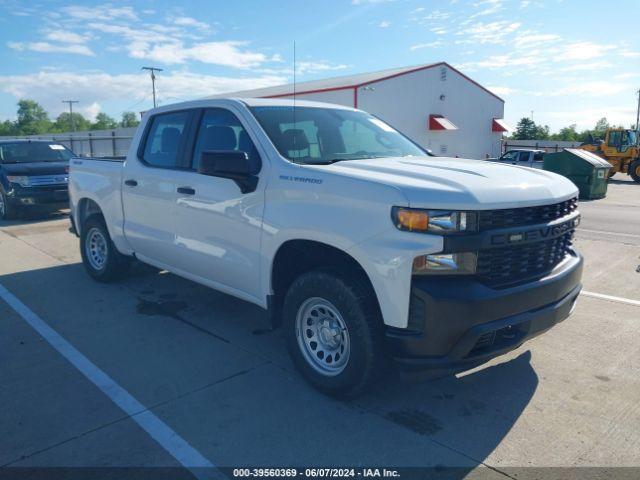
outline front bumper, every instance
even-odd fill
[[[69,201],[68,188],[66,185],[55,185],[57,186],[37,187],[20,187],[16,186],[8,192],[7,199],[13,206],[18,207],[38,206],[42,205],[63,207],[68,206]]]
[[[401,369],[407,371],[437,370],[450,371],[462,371],[483,363],[492,358],[514,349],[526,341],[542,333],[569,316],[580,292],[583,260],[579,253],[571,255],[544,278],[510,288],[498,289],[487,287],[472,277],[414,277],[412,283],[409,329],[387,328],[387,341],[392,356]]]

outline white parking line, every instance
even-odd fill
[[[0,283],[0,297],[54,348],[130,417],[134,421],[183,466],[191,470],[198,477],[213,478],[214,473],[213,464],[129,393],[86,357],[45,322],[2,285]]]
[[[603,294],[592,292],[582,290],[581,294],[590,297],[598,298],[610,301],[627,304],[635,306],[640,306],[640,301],[638,300],[631,299]]]
[[[640,235],[636,234],[625,233],[621,233],[608,231],[605,231],[595,230],[580,228],[575,229],[579,232],[581,231],[591,233],[610,235],[621,236],[636,238],[640,238]]]

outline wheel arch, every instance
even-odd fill
[[[380,313],[380,307],[374,287],[364,267],[351,255],[342,249],[320,241],[304,239],[289,239],[281,244],[276,251],[269,272],[270,295],[268,303],[272,324],[277,327],[281,321],[281,313],[284,297],[288,289],[295,279],[305,272],[320,268],[333,268],[347,270],[360,276],[370,290],[376,302],[376,308]]]

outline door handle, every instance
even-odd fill
[[[182,194],[189,195],[193,195],[197,192],[191,187],[178,187],[177,190],[177,192]]]
[[[137,181],[132,179],[129,179],[124,181],[125,185],[132,187],[134,187],[138,185],[138,183]]]

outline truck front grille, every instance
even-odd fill
[[[546,274],[554,268],[569,254],[572,243],[573,231],[569,231],[563,235],[552,239],[521,245],[487,249],[478,251],[476,274],[485,284],[496,287],[510,286]]]
[[[575,211],[578,205],[578,199],[577,197],[558,203],[549,205],[529,207],[480,211],[479,214],[479,230],[484,231],[496,229],[540,224],[547,223],[565,216]]]

